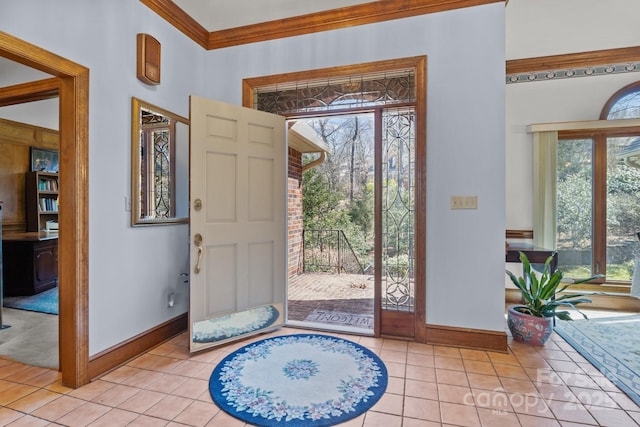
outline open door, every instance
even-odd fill
[[[191,142],[190,165],[190,305],[189,314],[190,336],[190,351],[194,352],[282,326],[286,318],[286,206],[287,160],[284,117],[246,108],[191,96],[190,103],[190,136]]]

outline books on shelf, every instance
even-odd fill
[[[58,180],[53,178],[40,178],[38,184],[39,190],[42,191],[48,191],[57,192],[58,190]]]
[[[39,200],[39,204],[40,212],[58,212],[58,202],[57,198],[40,198]]]

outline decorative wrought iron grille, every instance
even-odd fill
[[[321,80],[297,82],[258,88],[255,94],[256,109],[277,114],[308,112],[316,112],[404,103],[415,101],[414,69],[390,72]]]
[[[415,306],[414,295],[414,285],[415,281],[414,270],[415,259],[414,246],[415,224],[414,218],[415,192],[415,111],[411,109],[387,109],[383,112],[382,123],[382,157],[381,161],[382,181],[382,308],[386,310],[406,311],[413,312]]]

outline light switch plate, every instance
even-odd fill
[[[477,196],[451,196],[451,209],[477,209]]]

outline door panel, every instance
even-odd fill
[[[196,351],[282,326],[285,318],[286,272],[286,149],[284,117],[191,96],[191,157],[190,198],[192,205],[190,216],[191,251],[190,350]]]

